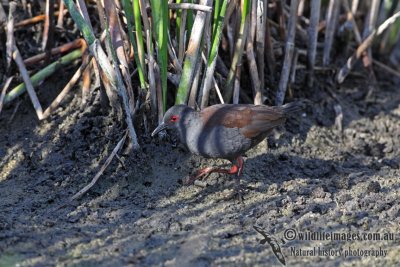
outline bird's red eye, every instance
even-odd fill
[[[175,115],[173,115],[172,117],[171,115],[170,121],[172,122],[176,122],[177,121],[179,117]]]

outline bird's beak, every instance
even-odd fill
[[[166,129],[168,126],[167,124],[163,123],[161,124],[153,131],[151,135],[152,137],[154,136],[161,131]]]

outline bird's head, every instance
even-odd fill
[[[163,118],[163,122],[153,131],[152,136],[154,136],[161,131],[168,129],[180,130],[184,121],[184,118],[190,113],[194,111],[193,109],[185,105],[176,105],[168,109]]]

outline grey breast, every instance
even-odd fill
[[[201,156],[211,158],[217,158],[234,159],[243,153],[251,147],[252,143],[250,139],[244,137],[241,133],[239,128],[229,128],[222,126],[215,126],[205,129],[203,124],[199,119],[189,121],[190,125],[190,130],[187,134],[186,143],[190,151]]]

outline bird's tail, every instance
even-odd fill
[[[285,114],[292,114],[298,112],[299,112],[305,109],[305,105],[306,106],[304,101],[298,101],[289,103],[286,104],[281,106]]]

